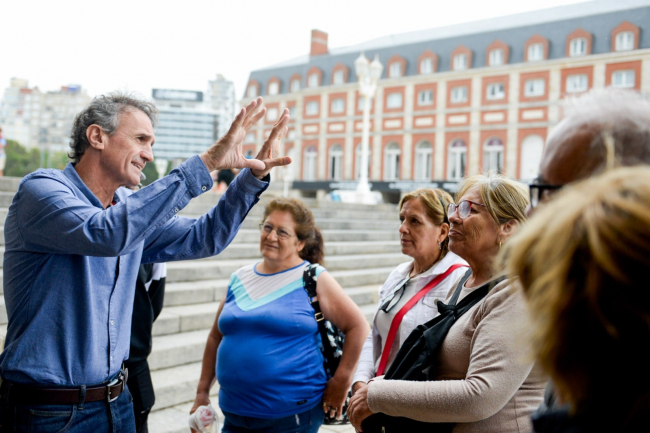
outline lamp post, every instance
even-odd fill
[[[383,66],[379,61],[377,55],[371,63],[362,52],[359,57],[355,60],[355,70],[358,78],[359,86],[359,92],[364,101],[361,149],[360,175],[356,191],[358,200],[362,202],[366,201],[370,194],[370,188],[368,180],[368,176],[369,168],[368,164],[369,154],[369,132],[370,126],[369,119],[371,102],[377,88],[377,84],[383,70]]]
[[[168,165],[168,161],[164,159],[156,158],[155,157],[154,162],[158,175],[159,180],[160,179],[165,176]]]

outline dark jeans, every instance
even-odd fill
[[[117,399],[109,404],[107,401],[87,402],[80,405],[40,405],[8,406],[4,400],[0,400],[0,432],[5,433],[97,433],[136,433],[135,427],[132,398],[127,387]]]
[[[242,416],[223,411],[225,418],[222,433],[317,433],[324,419],[324,413],[320,403],[313,408],[301,413],[281,418],[271,419],[266,419]]]
[[[125,363],[129,373],[127,384],[133,398],[133,406],[136,429],[136,433],[148,433],[148,416],[155,402],[155,396],[152,381],[148,364],[146,360],[134,363]]]

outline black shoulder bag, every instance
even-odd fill
[[[321,338],[321,350],[324,360],[323,364],[326,374],[328,380],[333,377],[339,365],[341,357],[343,353],[343,346],[345,338],[345,334],[333,324],[329,321],[325,319],[321,311],[319,301],[313,301],[317,296],[317,290],[316,270],[319,264],[310,264],[305,268],[303,276],[303,283],[308,295],[310,303],[315,312],[314,317],[318,324],[319,331]],[[347,412],[350,396],[348,393],[342,412],[342,417],[339,421],[335,417],[330,419],[329,414],[325,415],[324,424],[332,425],[343,424],[348,424],[349,420],[347,416]]]
[[[456,320],[484,298],[491,289],[506,277],[502,277],[491,281],[473,291],[457,303],[465,281],[471,276],[471,268],[460,280],[448,304],[438,301],[437,306],[440,314],[431,320],[416,327],[402,345],[384,378],[384,380],[435,381],[437,359],[440,348],[446,336]],[[417,433],[421,432],[434,433],[448,433],[452,431],[455,423],[427,423],[403,417],[393,417],[383,413],[376,413],[364,420],[362,426],[364,433],[389,433],[402,432]]]

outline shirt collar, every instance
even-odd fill
[[[74,167],[75,163],[69,162],[62,172],[87,199],[91,204],[97,207],[104,209],[104,207],[102,203],[86,185],[83,181],[79,176]],[[114,194],[113,199],[114,203],[118,203],[119,201],[117,194]]]

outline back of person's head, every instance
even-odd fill
[[[650,267],[650,167],[618,168],[581,182],[558,193],[556,198],[538,211],[508,244],[508,267],[510,272],[519,276],[533,317],[535,346],[541,364],[550,374],[562,398],[578,411],[587,411],[609,406],[613,413],[615,406],[625,413],[616,416],[629,417],[636,406],[647,404],[650,381],[645,373],[650,361],[650,287],[647,274]]]
[[[563,109],[565,119],[569,121],[569,126],[576,131],[576,135],[584,134],[589,143],[588,156],[590,161],[584,161],[585,171],[581,177],[588,177],[599,173],[606,169],[621,166],[650,165],[650,102],[641,95],[635,91],[611,88],[594,89],[576,98],[570,98],[565,101]]]
[[[444,224],[449,224],[448,218],[446,210],[449,203],[454,202],[450,194],[441,189],[422,188],[408,193],[401,198],[398,208],[400,212],[407,201],[417,199],[424,207],[428,217],[432,223],[438,226]],[[440,258],[443,258],[449,250],[449,239],[447,236],[440,246],[441,252]]]
[[[497,224],[502,224],[514,219],[519,222],[524,222],[527,218],[525,212],[529,202],[529,195],[526,186],[503,175],[490,172],[485,175],[477,175],[469,177],[462,182],[456,195],[457,202],[470,190],[477,187],[484,205]]]
[[[287,212],[291,214],[295,225],[296,236],[298,240],[305,243],[303,248],[299,253],[299,257],[312,263],[324,264],[324,242],[321,232],[315,224],[313,214],[305,205],[302,201],[291,198],[275,198],[266,205],[262,221],[264,221],[272,212],[276,211]]]
[[[79,113],[74,120],[72,128],[70,145],[71,150],[68,155],[75,163],[78,162],[90,145],[87,138],[86,133],[87,128],[92,125],[97,125],[101,127],[104,132],[111,136],[113,135],[119,126],[120,118],[121,114],[128,110],[140,110],[148,116],[153,126],[156,126],[158,111],[154,104],[145,100],[139,98],[134,95],[121,92],[115,92],[95,97],[91,102],[89,106]]]

